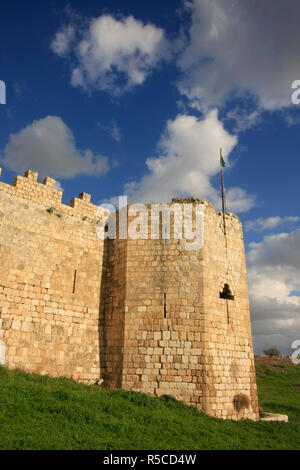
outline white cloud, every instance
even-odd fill
[[[39,172],[40,176],[49,176],[65,178],[72,178],[79,174],[96,175],[100,175],[104,173],[108,170],[108,161],[107,157],[99,155],[94,155],[92,151],[88,149],[82,151],[76,148],[74,136],[72,132],[59,116],[48,116],[39,120],[35,120],[29,125],[16,134],[11,134],[8,142],[4,150],[4,154],[1,160],[5,166],[14,171],[19,172],[29,169],[33,169]]]
[[[247,221],[245,226],[247,231],[253,231],[260,232],[266,230],[271,230],[279,226],[284,225],[290,225],[290,224],[298,222],[300,219],[299,217],[295,217],[291,216],[284,217],[274,216],[276,217],[260,218],[259,218],[253,221]]]
[[[295,106],[292,108],[284,108],[281,112],[281,116],[285,122],[288,128],[289,127],[296,126],[300,124],[300,119],[299,106]]]
[[[29,89],[25,82],[22,82],[14,81],[12,85],[13,85],[14,92],[16,97],[19,98],[23,95],[24,92],[29,90]]]
[[[246,212],[254,206],[255,202],[255,196],[248,194],[244,189],[237,187],[233,187],[225,190],[226,200],[226,206],[227,210],[234,213],[239,212]],[[212,201],[217,209],[218,206],[219,198],[218,193]]]
[[[119,127],[115,121],[113,119],[110,131],[111,138],[112,137],[116,142],[120,142],[121,140],[121,132]]]
[[[234,121],[234,126],[233,130],[236,134],[244,131],[250,128],[257,126],[261,119],[261,115],[259,110],[250,110],[241,106],[239,106],[229,110],[225,115],[224,120],[229,121]]]
[[[192,22],[189,31],[189,42],[179,60],[178,64],[183,72],[183,77],[179,84],[180,92],[187,96],[191,105],[202,111],[223,105],[232,94],[243,96],[250,93],[257,99],[259,109],[274,110],[291,105],[291,83],[300,77],[299,47],[300,31],[298,22],[299,12],[299,0],[290,0],[284,4],[270,0],[245,0],[241,1],[207,0],[185,1],[185,6],[191,13]]]
[[[125,187],[125,193],[131,201],[140,202],[170,202],[172,197],[195,196],[211,200],[215,206],[220,206],[220,197],[219,193],[212,184],[211,179],[218,174],[220,166],[219,161],[220,143],[228,164],[230,163],[228,156],[237,143],[237,137],[228,133],[219,120],[217,110],[212,110],[202,120],[190,115],[179,115],[173,120],[167,121],[167,127],[159,143],[158,148],[160,153],[158,157],[145,160],[149,172],[140,180],[128,183]],[[253,198],[239,188],[230,188],[227,193],[227,204],[228,210],[240,211],[247,210],[253,205]]]
[[[74,29],[72,25],[65,26],[62,30],[57,33],[51,45],[52,51],[61,56],[68,54],[75,54],[75,65],[72,70],[71,82],[73,86],[81,86],[85,91],[98,90],[106,91],[114,95],[121,93],[143,83],[151,72],[168,53],[168,44],[162,29],[151,24],[145,24],[131,16],[125,18],[117,19],[110,15],[103,15],[90,21],[88,27],[82,31],[78,31],[78,38],[74,39]]]
[[[259,243],[252,243],[247,258],[248,277],[252,324],[256,351],[259,353],[268,346],[276,345],[285,353],[289,352],[292,342],[300,337],[300,297],[294,294],[300,291],[300,228],[292,232],[267,236]]]
[[[64,190],[60,182],[61,181],[56,180],[55,187],[56,189],[63,192]]]
[[[101,123],[97,123],[98,127],[102,130],[108,133],[112,138],[114,140],[117,142],[120,142],[121,140],[121,132],[119,126],[113,119],[110,125],[102,125]]]
[[[69,52],[72,44],[75,39],[75,27],[71,24],[68,25],[66,25],[61,29],[62,30],[57,32],[55,37],[51,44],[51,48],[53,52],[61,57],[65,57]]]

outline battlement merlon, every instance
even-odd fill
[[[155,206],[168,206],[171,208],[173,205],[178,204],[182,206],[185,204],[192,204],[194,205],[201,204],[210,209],[220,216],[224,214],[217,209],[213,207],[212,203],[207,200],[194,197],[190,197],[186,198],[172,198],[170,203],[157,202],[147,203],[142,204],[147,207],[148,211]],[[232,218],[240,222],[239,216],[236,214],[228,211],[225,213],[226,219]],[[127,208],[136,207],[136,203],[128,203]],[[119,208],[118,210],[115,212],[119,212]]]
[[[205,214],[213,214],[216,218],[214,219],[218,226],[223,226],[224,223],[222,211],[214,208],[211,202],[194,197],[190,197],[186,198],[172,198],[171,202],[155,202],[142,204],[142,206],[147,208],[149,220],[149,224],[152,224],[152,214],[157,221],[158,214],[166,213],[170,218],[171,225],[173,225],[175,212],[178,214],[176,207],[180,206],[182,211],[181,213],[184,217],[185,211],[184,206],[186,205],[193,206],[192,220],[195,221],[195,207],[200,205],[204,208]],[[242,224],[238,215],[231,212],[225,212],[225,221],[226,229],[237,229],[243,233]],[[131,221],[137,217],[139,217],[139,204],[133,204],[129,203],[127,206],[127,219]],[[117,221],[118,221],[120,212],[125,210],[125,206],[116,210]]]
[[[203,204],[213,209],[220,215],[223,213],[214,208],[212,204],[209,201],[195,197],[188,197],[186,198],[173,198],[172,200],[172,204],[178,203],[181,204],[191,203],[192,204]],[[239,220],[239,216],[236,214],[231,212],[227,212],[225,213],[226,217],[231,217],[235,218]]]
[[[45,207],[57,210],[70,215],[92,219],[100,219],[103,211],[103,216],[107,216],[109,212],[108,210],[91,203],[91,195],[84,192],[80,193],[78,197],[71,198],[69,207],[61,202],[63,191],[56,188],[56,180],[47,176],[42,183],[38,182],[38,173],[29,169],[25,172],[24,176],[18,175],[15,177],[12,185],[0,182],[0,189],[23,199],[29,200]],[[215,211],[220,217],[223,213],[215,209],[210,202],[196,197],[189,197],[187,198],[173,198],[169,205],[176,204],[202,204]],[[226,212],[226,218],[236,218],[239,222],[239,217],[235,214],[230,212]],[[0,177],[2,172],[2,168],[0,168]],[[152,204],[147,204],[148,209]]]
[[[0,181],[0,192],[1,190],[25,200],[29,200],[42,206],[48,209],[55,210],[63,214],[91,220],[98,220],[102,218],[102,216],[107,216],[109,212],[107,209],[101,209],[96,205],[90,202],[92,196],[84,192],[80,193],[79,197],[74,197],[70,202],[70,206],[66,205],[61,202],[63,192],[56,187],[56,180],[47,176],[44,179],[42,183],[38,182],[38,173],[28,169],[24,174],[24,176],[18,175],[15,177],[12,186]],[[0,167],[0,176],[2,171]]]

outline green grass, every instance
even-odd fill
[[[300,367],[283,367],[276,373],[264,366],[257,366],[257,378],[260,405],[267,411],[289,414],[290,423],[276,423],[243,421],[237,422],[220,420],[208,417],[193,407],[188,407],[168,396],[157,398],[134,392],[116,391],[108,391],[95,386],[85,386],[64,378],[55,379],[19,371],[9,371],[4,367],[0,367],[0,449],[93,449],[116,450],[143,449],[150,450],[171,449],[175,450],[216,449],[300,449],[300,389],[293,386],[300,383]]]

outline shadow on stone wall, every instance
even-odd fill
[[[118,241],[105,239],[103,249],[103,260],[101,284],[100,288],[99,331],[99,345],[101,376],[104,386],[110,389],[121,388],[122,384],[122,377],[124,353],[124,336],[125,314],[124,308],[125,290],[125,273],[122,272],[122,261],[120,258],[120,247]]]

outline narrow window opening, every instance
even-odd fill
[[[163,239],[162,224],[162,212],[159,212],[159,239],[161,240]]]
[[[228,302],[226,298],[226,302],[227,314],[227,324],[229,325],[230,324],[230,320],[229,313]]]
[[[234,300],[234,295],[232,293],[228,284],[224,284],[224,287],[222,292],[220,292],[220,298],[228,300]]]
[[[72,294],[73,292],[73,294],[75,293],[76,281],[77,270],[75,269],[74,273],[73,288]]]
[[[164,293],[164,318],[168,317],[167,316],[166,303],[166,293]]]

